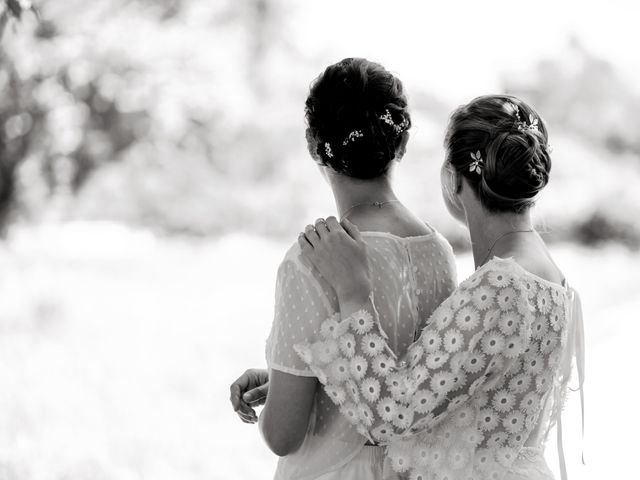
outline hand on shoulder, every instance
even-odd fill
[[[325,220],[320,218],[312,225],[307,225],[304,232],[299,235],[298,242],[301,249],[301,256],[318,270],[323,277],[334,289],[341,303],[350,300],[366,300],[372,289],[366,246],[357,227],[345,219],[341,223],[334,217],[329,217]]]

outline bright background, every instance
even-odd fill
[[[0,243],[0,480],[258,479],[271,478],[276,461],[253,426],[242,424],[228,403],[228,386],[245,368],[264,365],[263,353],[272,315],[275,271],[284,253],[306,222],[335,213],[330,193],[305,150],[303,106],[310,82],[328,65],[350,55],[379,61],[405,81],[414,122],[410,146],[394,178],[401,198],[448,237],[458,253],[461,278],[472,270],[466,232],[446,216],[438,183],[444,128],[449,111],[477,95],[495,92],[516,93],[534,105],[547,120],[554,149],[552,179],[535,213],[559,264],[583,298],[587,328],[586,467],[580,465],[579,411],[573,398],[564,415],[570,479],[630,478],[637,442],[636,387],[631,367],[640,327],[640,104],[639,9],[631,2],[486,1],[482,2],[230,0],[61,0],[36,2],[41,19],[26,10],[19,22],[12,17],[30,6],[29,1],[7,0],[0,5],[0,220],[4,235]],[[553,439],[547,449],[550,465],[557,465]]]

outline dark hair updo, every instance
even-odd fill
[[[459,107],[451,116],[445,138],[445,147],[447,151],[447,159],[457,172],[467,178],[485,208],[493,212],[523,212],[534,204],[536,196],[548,183],[551,166],[550,150],[546,125],[534,109],[518,98],[507,95],[489,95],[476,98],[466,105]]]
[[[360,58],[347,58],[327,68],[312,84],[305,106],[305,111],[308,128],[307,135],[311,137],[312,154],[319,163],[330,167],[337,172],[360,179],[371,179],[385,174],[395,158],[401,156],[403,139],[411,125],[406,99],[401,81],[379,64]]]

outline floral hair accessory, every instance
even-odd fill
[[[538,118],[534,118],[531,113],[529,116],[529,123],[524,122],[519,120],[517,120],[516,124],[519,131],[523,133],[528,130],[539,132],[539,126],[538,128],[539,123]],[[519,114],[518,117],[519,119]]]
[[[536,132],[539,132],[539,120],[531,114],[529,116],[529,123],[521,119],[519,107],[513,102],[508,102],[512,107],[515,111],[516,119],[515,125],[518,130],[523,133],[528,130]]]
[[[350,142],[354,142],[357,138],[360,138],[364,136],[361,130],[355,130],[351,132],[350,132],[348,136],[345,139],[342,144],[345,146]]]
[[[330,158],[334,158],[332,157],[334,156],[330,145],[329,142],[325,142],[324,144],[326,156]]]
[[[484,164],[480,151],[479,150],[475,153],[471,152],[470,155],[473,160],[471,163],[469,167],[469,171],[471,172],[475,172],[480,175],[482,171]]]
[[[384,115],[379,116],[378,119],[391,126],[394,130],[396,134],[402,133],[408,126],[408,122],[405,117],[400,124],[396,124],[393,120],[391,114],[388,109],[386,109]]]
[[[520,121],[519,108],[515,103],[511,101],[507,101],[505,105],[510,107],[512,111],[507,113],[513,113],[515,114],[518,121]]]

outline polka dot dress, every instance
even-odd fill
[[[456,285],[455,261],[451,247],[437,231],[426,235],[403,238],[388,233],[376,232],[361,232],[368,245],[377,307],[390,350],[394,355],[403,356],[417,337],[434,309],[450,295]],[[335,293],[319,274],[301,261],[297,243],[286,254],[277,274],[274,321],[266,345],[267,367],[293,375],[304,376],[318,376],[296,352],[293,345],[304,343],[313,343],[336,334],[341,318]],[[341,414],[339,405],[335,404],[336,396],[355,397],[366,393],[353,383],[340,391],[330,392],[320,389],[317,394],[308,431],[302,446],[298,451],[279,460],[276,478],[314,478],[348,462],[357,456],[366,441],[348,418]],[[348,335],[314,352],[319,357],[330,358],[338,352],[348,352],[357,347]],[[370,373],[374,367],[368,363],[359,365],[357,361],[345,363],[335,368],[337,375],[362,378]],[[385,369],[384,361],[375,368]],[[350,412],[359,416],[361,412]],[[370,348],[379,348],[374,344]]]

